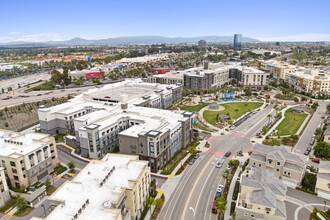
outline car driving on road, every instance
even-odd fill
[[[221,168],[222,164],[221,162],[217,162],[216,166],[217,168]]]

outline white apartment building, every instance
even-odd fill
[[[134,220],[139,219],[145,206],[147,198],[149,197],[149,188],[151,180],[150,171],[147,161],[140,161],[137,156],[116,154],[108,154],[101,160],[93,160],[75,176],[73,180],[65,182],[62,186],[53,193],[49,199],[50,203],[56,207],[44,218],[33,217],[32,220],[69,220],[76,219],[87,220],[96,219],[119,220]]]
[[[22,133],[5,130],[0,130],[0,155],[1,167],[5,168],[5,173],[8,177],[11,186],[18,188],[21,188],[22,185],[29,186],[46,176],[51,171],[58,161],[56,148],[55,145],[55,139],[46,134],[36,133]]]
[[[9,189],[7,183],[5,174],[4,169],[3,167],[0,167],[0,207],[4,206],[11,198],[10,199]]]

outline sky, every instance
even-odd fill
[[[87,0],[0,0],[0,42],[21,41],[28,41],[35,42],[53,40],[67,40],[77,37],[88,39],[103,39],[112,37],[131,36],[144,36],[148,35],[172,37],[225,36],[231,36],[235,33],[240,33],[244,36],[266,41],[330,41],[330,0],[203,0]]]

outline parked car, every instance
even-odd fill
[[[194,157],[193,160],[192,158],[189,162],[189,165],[193,165],[195,161]]]
[[[224,187],[223,185],[218,185],[217,190],[217,192],[222,192]]]
[[[216,192],[215,199],[215,200],[220,197],[222,196],[222,192]]]
[[[110,99],[112,97],[106,96],[103,98]]]
[[[231,170],[231,166],[227,165],[226,169],[229,170]]]
[[[261,134],[259,131],[257,134],[256,132],[256,136],[260,136]]]
[[[312,159],[312,162],[316,163],[320,163],[320,160],[318,159]]]
[[[305,152],[304,154],[307,156],[307,154],[308,156],[311,151],[311,147],[308,147]]]
[[[195,153],[197,154],[194,154],[194,159],[198,159],[199,158],[199,154]]]
[[[229,151],[225,153],[225,157],[229,157],[231,154],[231,152]]]
[[[255,110],[253,110],[252,113],[255,114],[258,112]]]
[[[217,162],[216,167],[217,168],[221,168],[222,164],[221,162]]]
[[[310,145],[313,145],[315,142],[315,138],[313,137],[310,142]]]
[[[310,169],[311,167],[312,166],[308,165],[307,164],[306,169]]]
[[[325,116],[322,116],[321,119],[325,119]]]
[[[237,127],[234,125],[229,128],[232,130],[233,130]]]

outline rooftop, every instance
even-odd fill
[[[33,133],[22,133],[6,130],[1,130],[0,128],[0,155],[3,156],[9,156],[15,158],[16,158],[22,155],[25,155],[37,149],[46,145],[53,138],[48,135],[49,134]]]
[[[58,201],[62,204],[56,207],[47,217],[48,220],[67,220],[65,219],[71,220],[77,212],[87,200],[89,202],[79,216],[79,219],[83,219],[87,220],[92,219],[116,219],[116,212],[111,208],[111,204],[117,202],[125,191],[125,189],[131,189],[135,186],[132,181],[137,180],[146,167],[148,170],[147,161],[139,161],[137,156],[117,154],[108,154],[101,160],[94,160],[87,165],[74,179],[63,184],[50,198],[49,200]]]

